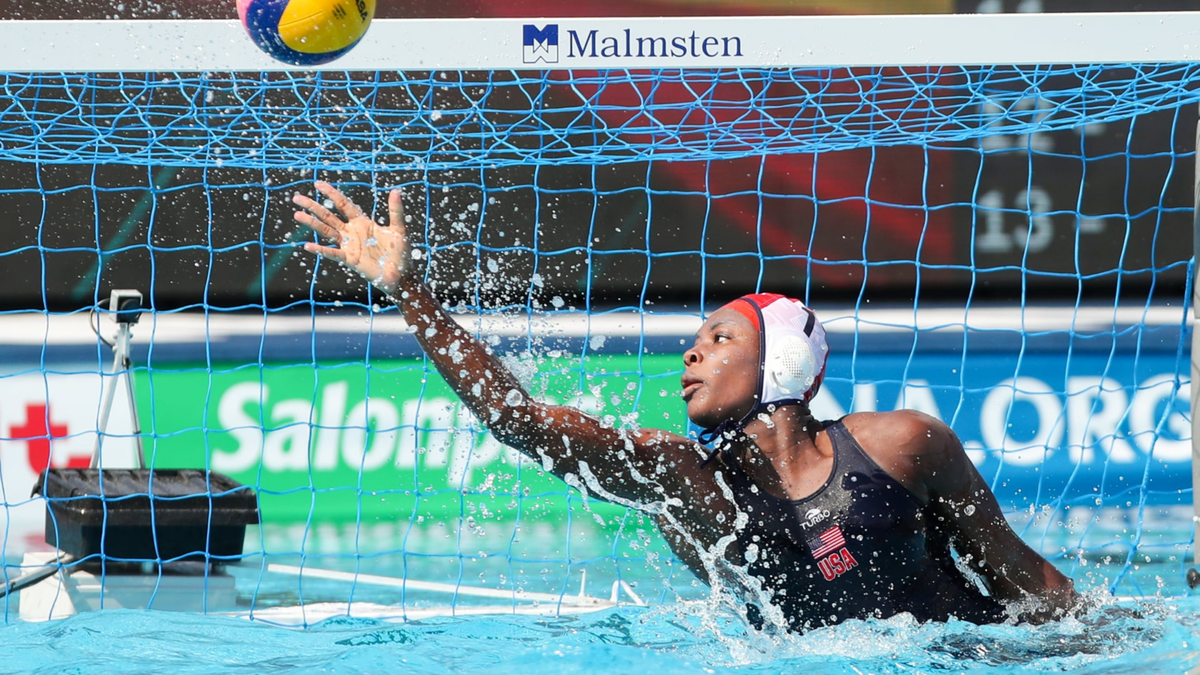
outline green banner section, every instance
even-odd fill
[[[258,490],[264,523],[324,522],[365,524],[404,521],[414,524],[461,519],[464,532],[489,523],[562,525],[569,517],[593,519],[609,530],[625,517],[625,509],[591,500],[584,512],[582,495],[543,471],[541,466],[495,440],[424,360],[411,359],[365,363],[158,368],[138,371],[136,387],[143,432],[149,435],[146,460],[155,468],[212,468]],[[510,363],[540,400],[576,406],[614,425],[643,425],[683,432],[687,421],[679,394],[679,356],[598,355],[581,359],[517,359]]]

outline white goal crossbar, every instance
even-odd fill
[[[1119,13],[653,18],[377,19],[361,43],[340,60],[308,70],[402,70],[620,69],[637,68],[915,66],[1003,64],[1164,63],[1200,60],[1200,12],[1135,12]],[[255,48],[237,21],[124,20],[120,21],[0,21],[0,72],[258,71],[298,70],[272,59]]]

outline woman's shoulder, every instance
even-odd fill
[[[888,412],[873,412],[857,413],[846,416],[841,421],[868,457],[900,483],[922,503],[927,502],[926,468],[939,465],[938,456],[955,435],[942,421],[913,409]]]
[[[887,412],[863,412],[846,415],[839,420],[851,434],[857,437],[861,434],[884,434],[890,437],[901,439],[941,434],[950,430],[941,420],[916,410],[903,409]]]
[[[869,455],[919,455],[941,446],[953,432],[940,420],[924,413],[913,410],[898,410],[889,412],[867,412],[850,414],[841,419],[842,424]]]

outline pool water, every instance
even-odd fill
[[[479,558],[347,554],[329,542],[318,542],[329,554],[254,556],[226,570],[237,587],[236,616],[112,608],[42,623],[18,621],[21,594],[0,605],[0,675],[20,673],[426,673],[485,672],[490,673],[723,673],[1004,673],[1200,673],[1200,590],[1192,597],[1184,579],[1191,555],[1182,545],[1132,563],[1117,555],[1054,560],[1086,596],[1088,609],[1082,616],[1041,626],[977,626],[960,622],[917,624],[905,615],[884,620],[853,621],[803,634],[768,634],[751,629],[737,610],[717,600],[677,566],[598,557],[582,564],[560,561],[517,564],[498,556]],[[579,594],[586,575],[587,594],[605,598],[614,582],[628,583],[648,605],[627,605],[596,612],[555,615],[557,603],[542,603],[542,615],[514,614],[460,615],[487,606],[494,612],[518,607],[513,600],[429,593],[337,578],[310,578],[262,571],[265,563],[309,566],[345,572],[566,595]],[[299,603],[328,610],[280,616]],[[302,551],[296,542],[273,542],[272,549]],[[368,619],[364,615],[411,619],[405,623]]]
[[[399,624],[341,617],[326,620],[302,630],[220,616],[128,610],[85,613],[67,619],[43,623],[14,623],[0,628],[1,673],[275,673],[441,673],[454,672],[521,673],[737,673],[925,673],[938,672],[1015,673],[1200,673],[1200,598],[1100,603],[1083,617],[1039,626],[978,626],[957,622],[920,625],[901,615],[887,620],[853,621],[801,635],[769,635],[749,630],[736,614],[716,612],[702,600],[647,607],[624,607],[585,615],[553,617],[516,616],[446,617]]]

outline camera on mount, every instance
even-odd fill
[[[143,297],[141,291],[125,289],[112,290],[109,305],[109,310],[118,324],[136,324],[142,312],[142,303]]]
[[[180,585],[163,584],[162,569],[172,569],[181,576],[195,570],[175,563],[204,563],[203,580],[207,589],[215,565],[242,557],[246,526],[260,523],[256,493],[228,477],[205,469],[164,469],[147,467],[134,387],[135,375],[131,357],[132,329],[143,311],[143,295],[139,290],[118,289],[111,292],[108,310],[118,328],[111,343],[96,333],[113,351],[113,365],[104,378],[92,456],[88,467],[45,467],[33,491],[46,499],[45,542],[73,560],[71,567],[51,566],[64,578],[76,569],[102,576],[106,584],[116,584],[120,598],[179,596],[194,587],[189,580]],[[117,393],[122,387],[131,430],[127,434],[109,433],[108,426]],[[113,457],[110,443],[123,436],[133,441],[133,457],[128,460]],[[60,601],[56,590],[50,590],[45,607]],[[85,587],[65,584],[59,587],[79,597],[76,589]],[[232,579],[226,574],[223,588],[234,589]],[[101,599],[110,593],[101,586]],[[141,582],[129,580],[145,574]]]

